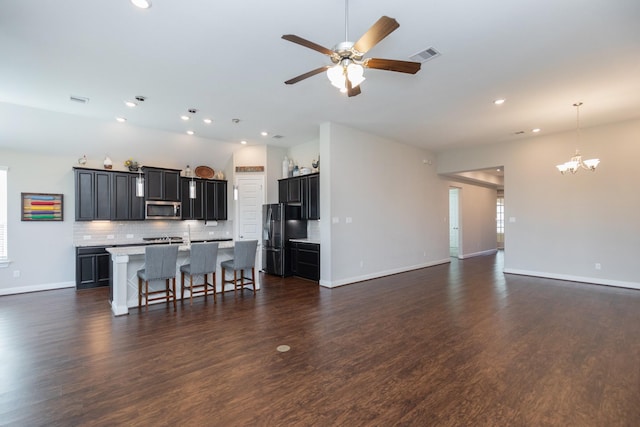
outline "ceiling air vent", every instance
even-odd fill
[[[281,135],[273,135],[272,138],[275,139],[281,139],[284,137]]]
[[[411,60],[415,62],[419,62],[423,63],[435,57],[440,56],[440,52],[439,52],[435,49],[432,47],[430,47],[411,56],[410,57]]]
[[[80,103],[85,104],[89,101],[89,98],[80,96],[70,95],[70,101],[76,102]]]

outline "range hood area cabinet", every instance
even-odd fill
[[[319,173],[315,173],[291,178],[280,179],[278,183],[279,195],[279,203],[301,204],[301,219],[316,220],[320,219],[320,208]]]
[[[142,167],[145,180],[145,200],[171,201],[181,201],[180,170],[149,167]]]
[[[74,168],[75,186],[75,221],[112,220],[144,220],[144,199],[135,196],[135,179],[138,174],[125,172],[117,172],[80,168]]]

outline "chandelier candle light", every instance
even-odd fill
[[[574,156],[567,162],[556,166],[562,175],[563,174],[568,171],[574,174],[581,168],[593,171],[594,172],[600,161],[599,159],[593,159],[583,160],[578,149],[577,148]],[[577,115],[576,134],[577,143],[579,146],[580,138],[580,131],[579,112],[582,102],[578,102],[572,105],[576,108]]]

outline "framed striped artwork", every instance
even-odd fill
[[[21,217],[22,221],[63,221],[63,194],[35,193],[21,193]]]

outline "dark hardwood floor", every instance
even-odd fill
[[[333,289],[320,288],[312,282],[291,278],[262,277],[263,289],[234,299],[232,291],[215,303],[197,298],[192,305],[179,303],[177,313],[163,304],[122,317],[111,317],[106,289],[79,291],[69,289],[0,297],[0,424],[14,426],[144,426],[148,425],[229,426],[640,426],[640,295],[639,291],[501,274],[501,254],[465,260]],[[284,343],[292,348],[287,353],[275,350]]]

